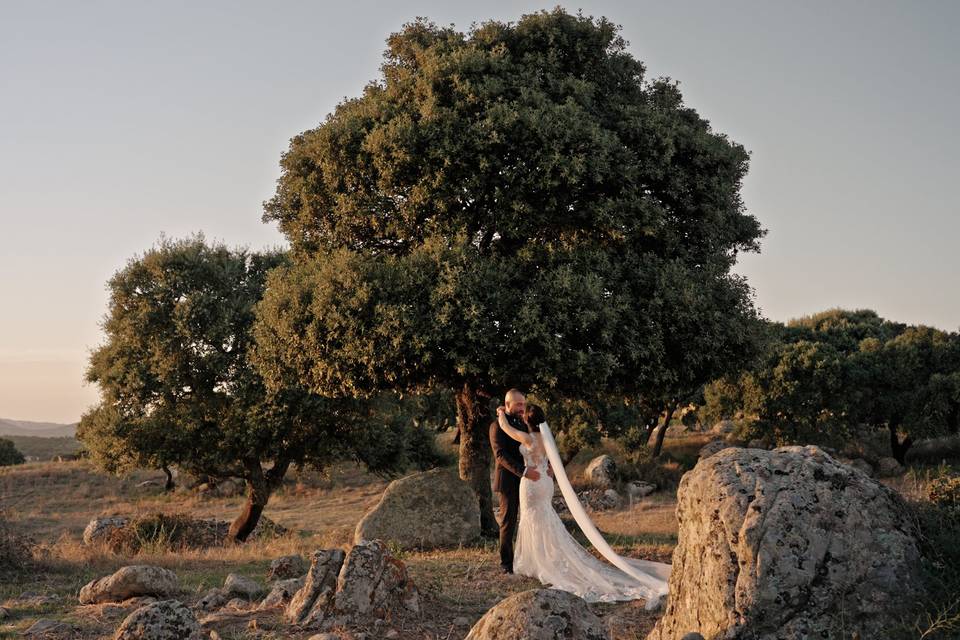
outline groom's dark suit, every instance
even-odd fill
[[[494,420],[489,427],[489,438],[496,462],[494,471],[493,490],[499,494],[498,522],[499,526],[499,542],[501,566],[512,571],[513,563],[513,540],[516,529],[519,509],[519,490],[520,480],[524,472],[525,464],[519,449],[520,443],[513,439],[500,428],[498,421]],[[510,425],[519,430],[529,431],[521,418],[507,414],[507,419]]]

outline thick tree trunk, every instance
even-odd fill
[[[493,512],[490,471],[491,451],[489,436],[489,426],[492,419],[488,405],[489,397],[474,385],[466,383],[456,396],[457,414],[457,423],[460,436],[459,445],[459,476],[469,484],[476,494],[479,502],[481,531],[485,534],[496,535],[498,528]]]
[[[664,420],[662,426],[657,432],[652,455],[653,458],[657,458],[661,454],[665,434],[670,425],[671,420],[679,405],[678,403],[669,405],[664,412]]]
[[[264,474],[259,462],[247,464],[248,477],[246,478],[247,490],[247,501],[240,515],[234,520],[228,532],[228,539],[238,543],[245,541],[255,528],[273,492],[280,487],[286,472],[289,467],[289,461],[277,461],[271,469]]]
[[[174,491],[175,485],[172,472],[170,468],[166,466],[163,466],[163,470],[166,474],[165,491]]]
[[[897,433],[899,424],[889,423],[888,427],[890,434],[890,440],[892,456],[898,462],[902,465],[906,464],[905,458],[906,454],[913,442],[911,438],[907,435],[901,442]]]

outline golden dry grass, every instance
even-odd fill
[[[83,545],[82,532],[88,521],[97,515],[133,515],[163,512],[231,520],[241,509],[243,497],[213,498],[182,489],[168,494],[157,485],[138,487],[143,480],[163,481],[163,473],[140,470],[119,479],[98,472],[86,461],[30,463],[0,470],[0,507],[11,512],[11,524],[33,540],[37,570],[0,583],[0,598],[11,612],[11,618],[0,623],[0,634],[19,634],[39,617],[62,619],[75,627],[81,637],[108,637],[124,614],[110,607],[79,607],[75,597],[84,584],[130,563],[145,563],[169,568],[178,574],[187,602],[223,582],[228,573],[235,572],[264,580],[271,559],[296,552],[305,556],[317,548],[349,547],[357,521],[377,501],[388,481],[363,472],[351,464],[339,465],[326,474],[293,471],[281,490],[272,498],[265,515],[296,532],[293,536],[218,548],[142,552],[133,557]],[[487,541],[460,549],[400,554],[422,594],[423,614],[416,618],[395,621],[402,639],[461,639],[491,605],[510,594],[539,586],[535,580],[500,574],[495,541]],[[653,559],[667,559],[677,534],[671,497],[654,495],[622,511],[597,514],[598,525],[610,534],[610,542],[622,553]],[[608,623],[614,640],[643,638],[656,619],[638,603],[590,605]],[[246,629],[251,615],[238,613],[236,620],[217,623],[223,638],[307,638],[310,633],[297,633],[272,613],[256,615],[258,630]],[[24,592],[59,596],[55,603],[25,603],[15,599]]]

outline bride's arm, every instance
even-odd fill
[[[506,417],[506,408],[502,406],[497,408],[499,427],[513,439],[529,447],[531,444],[531,437],[530,435],[511,426]]]

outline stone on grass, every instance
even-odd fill
[[[465,481],[461,480],[454,470],[437,469],[415,474],[391,482],[385,490],[379,503],[370,510],[357,525],[353,543],[377,539],[392,543],[402,549],[427,549],[458,546],[476,540],[480,534],[480,513],[476,494]]]

